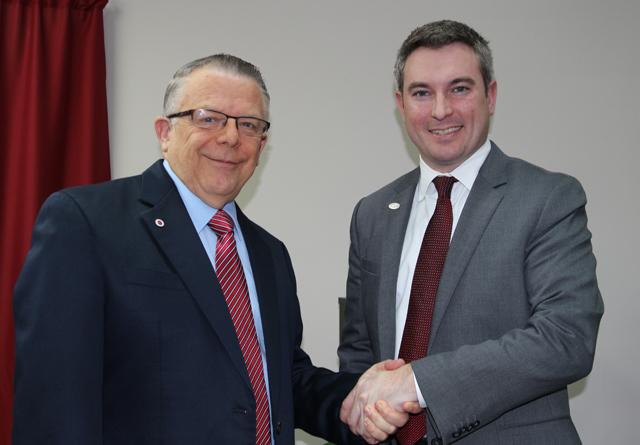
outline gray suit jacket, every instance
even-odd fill
[[[580,185],[573,177],[549,172],[518,159],[510,158],[492,144],[490,154],[481,168],[463,210],[452,239],[438,290],[428,356],[411,364],[428,406],[428,435],[430,443],[493,444],[577,444],[581,441],[570,418],[567,385],[587,375],[592,368],[598,325],[604,309],[595,274],[596,261],[593,255],[585,210],[586,198]],[[339,352],[341,370],[364,371],[374,362],[394,357],[396,285],[403,241],[415,190],[420,174],[416,169],[360,201],[355,208],[352,220],[347,293],[346,320]],[[393,201],[401,205],[396,211],[388,207]]]

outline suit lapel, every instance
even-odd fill
[[[410,214],[415,191],[420,175],[419,168],[406,175],[406,180],[399,183],[395,189],[395,193],[388,202],[383,203],[384,207],[381,211],[380,224],[383,232],[379,238],[383,242],[381,268],[379,275],[380,283],[378,301],[378,339],[380,347],[380,359],[393,358],[395,353],[396,320],[395,315],[397,280],[405,234]],[[397,209],[393,209],[388,206],[393,203],[400,205]]]
[[[430,343],[433,343],[442,320],[457,285],[485,230],[504,195],[504,189],[500,187],[506,183],[505,166],[508,158],[492,143],[491,151],[480,170],[465,204],[450,245],[438,289],[431,330]]]
[[[152,206],[140,214],[147,229],[169,261],[202,311],[209,323],[216,333],[238,371],[250,387],[249,379],[230,315],[223,295],[208,257],[196,232],[175,186],[159,161],[143,174],[141,201]]]
[[[275,281],[276,273],[273,258],[267,245],[254,225],[236,205],[238,218],[248,251],[259,303],[267,360],[267,366],[269,378],[270,400],[273,413],[277,412],[280,395],[279,390],[284,385],[279,385],[278,377],[286,374],[281,371],[283,359],[282,348],[282,341],[279,328],[281,321],[279,315],[279,304]]]

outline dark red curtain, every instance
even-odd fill
[[[9,444],[11,431],[14,352],[14,336],[12,310],[12,291],[30,243],[32,226],[39,207],[49,194],[64,187],[110,179],[108,140],[105,55],[102,11],[108,0],[0,0],[0,136],[0,184],[1,188],[0,219],[0,444]]]

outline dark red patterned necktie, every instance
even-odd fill
[[[453,185],[456,181],[455,177],[437,176],[433,181],[438,192],[438,198],[434,213],[425,232],[418,257],[412,281],[408,311],[398,358],[404,359],[407,363],[426,356],[430,336],[432,319],[438,287],[450,242],[453,218],[450,196]],[[396,437],[401,445],[413,445],[426,434],[426,415],[423,410],[419,415],[411,416],[408,422],[398,430]]]
[[[269,408],[260,349],[255,327],[245,275],[237,251],[233,231],[233,221],[224,210],[219,210],[207,224],[217,234],[217,240],[215,256],[216,273],[230,313],[241,350],[249,376],[256,404],[256,445],[271,445],[270,417]]]

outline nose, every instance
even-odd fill
[[[442,120],[451,114],[451,109],[449,101],[447,97],[443,94],[436,94],[433,100],[432,109],[432,117],[438,120]]]
[[[239,135],[237,127],[237,121],[233,118],[228,118],[226,123],[224,127],[219,131],[217,136],[218,142],[222,144],[226,144],[233,147],[237,145],[239,141]]]

